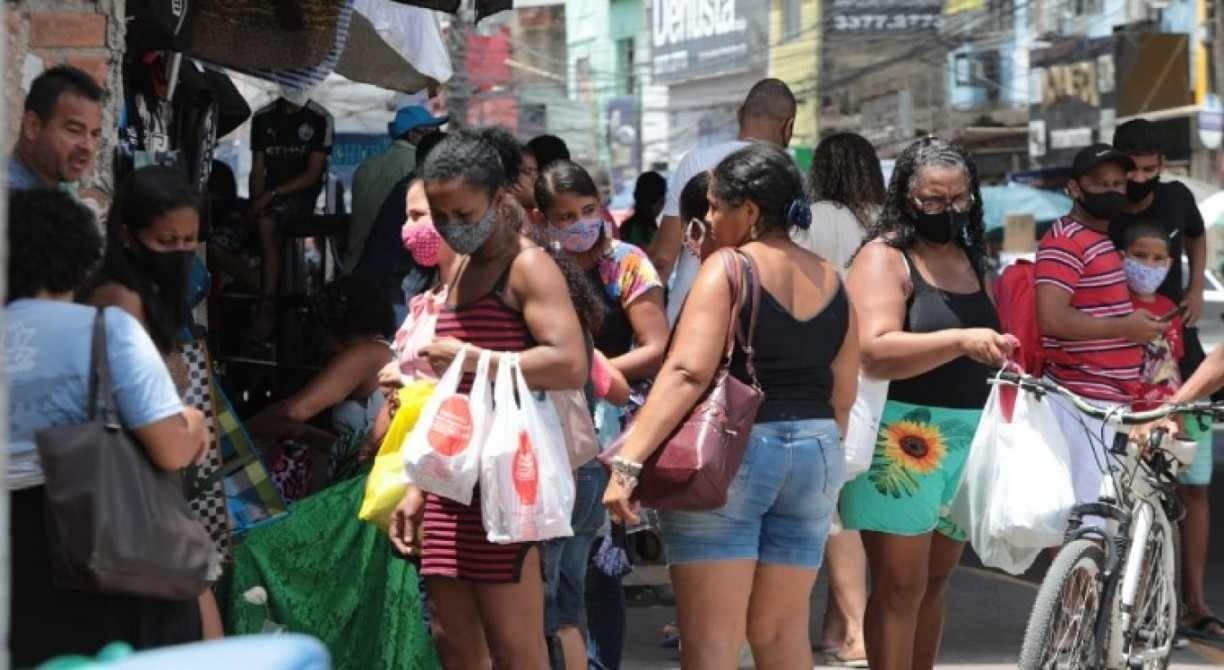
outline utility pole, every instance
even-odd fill
[[[1224,97],[1224,6],[1215,1],[1213,9],[1215,22],[1212,37],[1213,56],[1212,65],[1215,75],[1215,92],[1217,96]],[[1217,150],[1216,155],[1215,175],[1218,181],[1224,178],[1224,150]],[[1210,0],[1208,0],[1208,7],[1212,6]]]

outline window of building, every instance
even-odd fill
[[[636,66],[634,38],[630,37],[617,40],[616,47],[620,84],[619,88],[622,95],[634,95],[636,88],[636,75],[635,70]]]
[[[798,38],[802,32],[801,19],[801,0],[781,0],[782,6],[782,36],[784,42]]]

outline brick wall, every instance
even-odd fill
[[[108,92],[104,103],[103,138],[94,170],[82,179],[81,198],[102,211],[113,188],[111,181],[111,164],[122,93],[121,64],[124,41],[124,0],[6,0],[3,4],[7,34],[5,67],[3,73],[4,99],[8,111],[0,136],[4,153],[11,150],[20,122],[22,101],[33,77],[46,68],[61,63],[73,65],[93,75]]]

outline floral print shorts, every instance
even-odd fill
[[[978,409],[956,409],[915,405],[889,400],[882,414],[880,429],[870,469],[844,486],[840,500],[840,513],[844,528],[902,535],[920,535],[934,530],[954,540],[965,541],[965,532],[948,519],[949,508],[960,484],[971,443],[982,412]]]

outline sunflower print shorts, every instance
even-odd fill
[[[949,507],[959,487],[970,446],[982,412],[978,409],[955,409],[915,405],[889,400],[882,414],[880,430],[870,469],[844,486],[840,499],[840,514],[845,528],[903,535],[920,535],[934,530],[954,540],[965,541],[966,533],[947,518]]]

